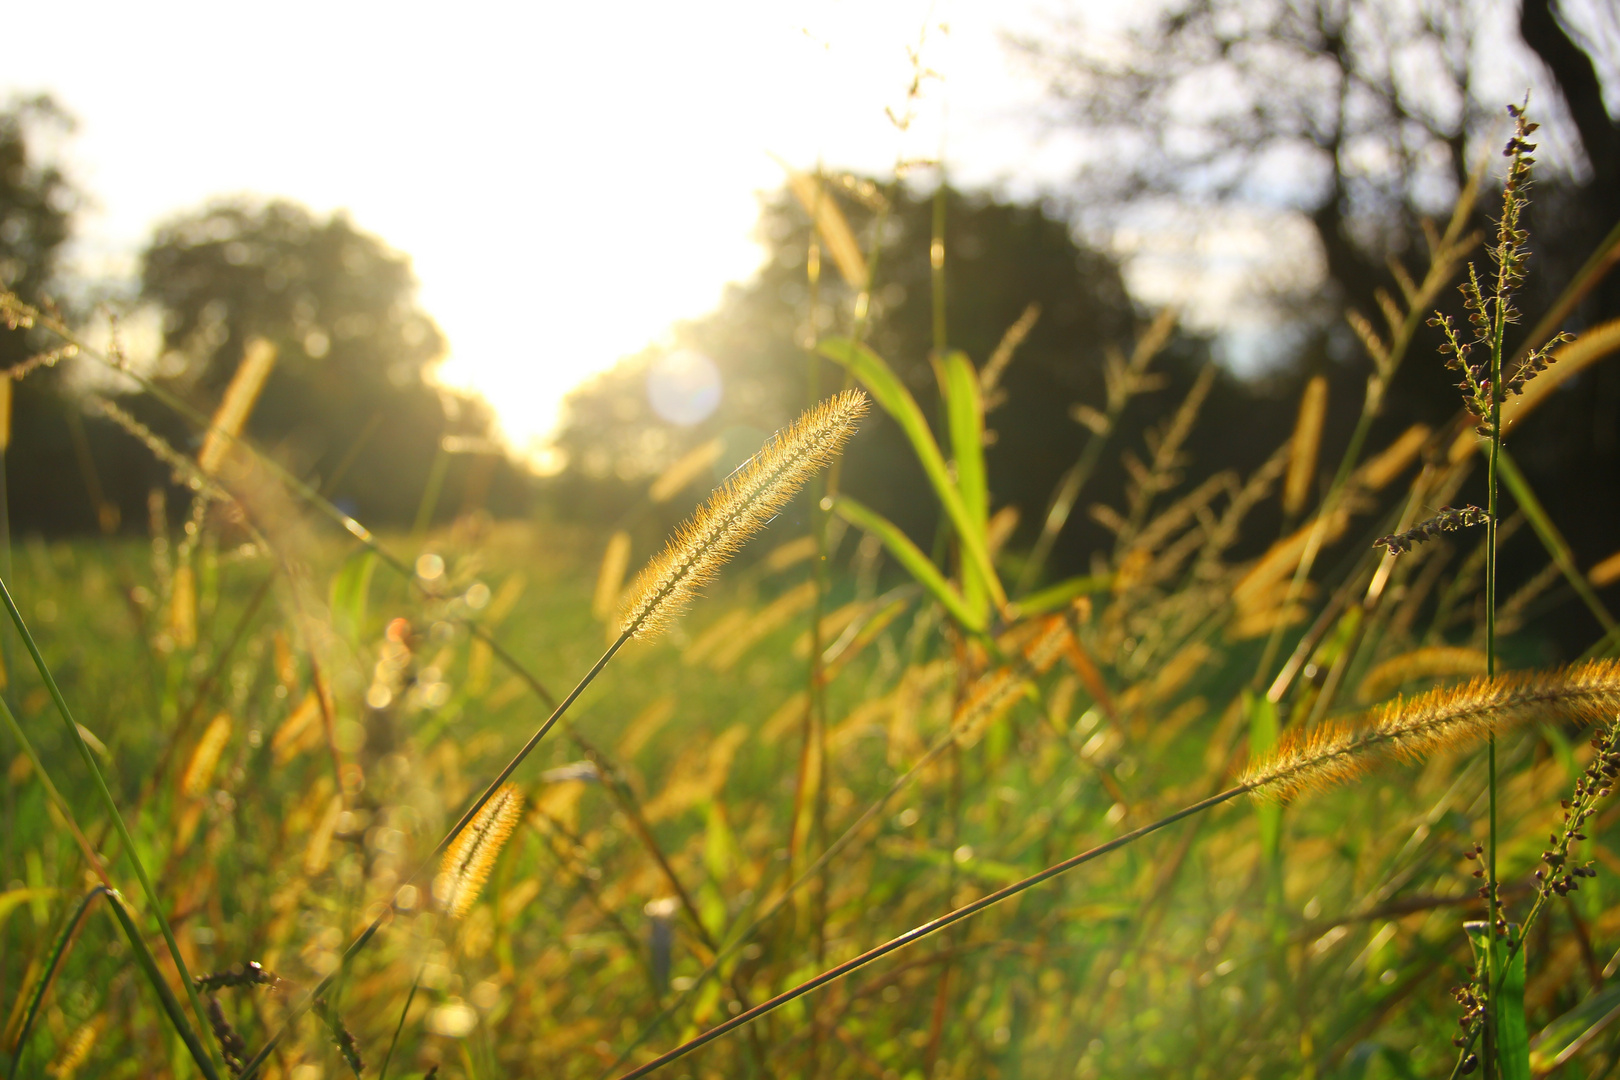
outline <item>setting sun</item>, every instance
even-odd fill
[[[71,177],[91,198],[76,250],[78,264],[116,285],[153,223],[224,193],[291,197],[319,211],[345,209],[355,223],[413,259],[423,308],[440,323],[450,347],[438,378],[488,398],[509,441],[544,464],[543,445],[567,391],[627,355],[662,341],[674,321],[707,313],[727,282],[749,277],[761,258],[753,237],[759,193],[782,186],[782,161],[889,173],[900,158],[945,158],[971,180],[1055,181],[1068,166],[1042,150],[1033,109],[1039,88],[1011,65],[998,33],[1035,19],[1034,8],[1016,5],[997,13],[960,3],[714,2],[675,5],[473,5],[451,16],[424,5],[279,4],[272,19],[259,9],[201,4],[150,9],[81,1],[54,7],[55,20],[98,28],[79,42],[71,67],[32,52],[10,58],[5,83],[16,92],[50,91],[80,124],[61,148]],[[903,114],[918,47],[927,77],[910,131],[899,131],[884,109]]]

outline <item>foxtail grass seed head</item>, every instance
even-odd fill
[[[1500,733],[1537,718],[1556,715],[1586,723],[1613,717],[1620,708],[1620,661],[1600,660],[1554,671],[1475,680],[1458,686],[1433,690],[1406,700],[1398,699],[1377,709],[1362,723],[1328,722],[1308,730],[1288,732],[1271,755],[1251,765],[1238,783],[1259,797],[1278,799],[1347,782],[1387,759],[1415,760],[1443,750],[1461,750],[1478,744],[1493,732]]]
[[[440,873],[434,883],[434,892],[447,914],[454,918],[464,917],[471,910],[503,847],[520,820],[524,801],[521,793],[514,785],[506,784],[497,791],[459,834],[444,855]]]
[[[1291,442],[1283,499],[1285,513],[1291,517],[1298,515],[1304,508],[1313,483],[1328,399],[1328,383],[1325,377],[1318,375],[1309,380],[1302,394],[1296,424]]]
[[[713,580],[720,567],[756,532],[770,521],[813,474],[837,456],[869,406],[865,393],[849,389],[812,408],[788,428],[776,434],[751,460],[739,469],[674,536],[667,546],[642,572],[632,590],[621,621],[621,629],[638,638],[652,637],[685,609],[699,590]]]
[[[197,460],[200,468],[206,475],[213,476],[217,474],[240,434],[274,365],[277,354],[275,346],[263,338],[254,338],[248,342],[244,355],[213,417]]]
[[[213,719],[197,743],[182,774],[181,789],[186,796],[194,798],[202,796],[207,790],[232,731],[232,721],[230,715],[222,712]]]
[[[1417,680],[1466,676],[1484,676],[1488,671],[1486,653],[1476,649],[1454,646],[1426,646],[1393,657],[1378,664],[1363,679],[1357,690],[1357,700],[1365,704],[1375,703],[1387,697],[1405,683]]]

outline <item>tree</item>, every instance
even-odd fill
[[[351,462],[335,494],[365,521],[411,521],[446,435],[486,436],[490,421],[487,405],[431,385],[431,372],[446,350],[444,335],[415,301],[416,283],[407,258],[356,228],[341,211],[323,220],[289,201],[252,202],[237,200],[217,203],[161,226],[143,255],[141,297],[162,311],[164,350],[158,374],[173,390],[205,405],[217,400],[252,337],[264,337],[276,345],[279,357],[249,421],[248,434],[287,458],[296,471],[329,474],[346,458]],[[517,491],[517,473],[505,466],[496,500],[509,505]],[[453,509],[467,469],[452,472],[444,504]]]
[[[1606,107],[1620,75],[1620,26],[1606,0],[1518,0],[1517,40],[1487,40],[1500,24],[1498,8],[1468,0],[1170,0],[1111,43],[1075,20],[1068,32],[1023,45],[1098,153],[1079,178],[1075,200],[1094,226],[1133,199],[1157,195],[1207,208],[1249,200],[1294,208],[1310,221],[1326,261],[1332,312],[1345,305],[1375,313],[1375,291],[1392,285],[1388,258],[1421,264],[1421,217],[1446,213],[1470,169],[1483,156],[1496,161],[1504,107],[1533,83],[1532,108],[1545,126],[1529,220],[1537,291],[1523,297],[1527,328],[1620,220],[1620,125]],[[1514,452],[1586,566],[1614,552],[1620,512],[1613,500],[1591,500],[1588,491],[1620,487],[1620,366],[1610,361],[1583,376],[1581,392],[1558,395],[1515,439]],[[1409,419],[1444,421],[1458,410],[1456,392],[1435,354],[1436,338],[1419,336],[1390,393],[1390,403]],[[1620,315],[1620,274],[1611,274],[1569,322],[1572,330]],[[1545,554],[1527,540],[1507,552],[1509,579],[1544,565]],[[1359,407],[1359,395],[1335,394],[1335,406]],[[1478,224],[1487,230],[1494,200],[1484,199]],[[1328,351],[1318,334],[1315,363],[1324,366]],[[1565,625],[1569,641],[1596,628]],[[1354,356],[1349,369],[1366,369],[1358,350],[1339,349]],[[1460,307],[1455,293],[1440,302]]]
[[[40,162],[30,148],[29,139],[48,127],[71,131],[72,119],[47,96],[14,100],[0,115],[0,286],[23,295],[36,294],[51,281],[57,267],[57,257],[70,232],[72,212],[77,203],[76,193],[55,164]],[[22,343],[14,339],[2,347],[8,349],[8,363]]]
[[[843,371],[826,363],[812,368],[804,344],[811,335],[806,265],[811,237],[809,217],[785,190],[764,204],[759,232],[767,257],[751,282],[730,288],[714,315],[679,326],[670,343],[631,358],[570,397],[559,442],[570,464],[554,482],[558,502],[611,520],[635,506],[651,480],[685,452],[717,437],[727,445],[704,481],[720,479],[805,404],[812,369],[823,396],[843,384]],[[1040,315],[1000,380],[1006,403],[988,416],[995,440],[987,451],[997,506],[1013,505],[1021,511],[1020,544],[1032,542],[1048,499],[1088,435],[1069,413],[1074,404],[1102,404],[1104,356],[1111,347],[1129,350],[1139,318],[1112,259],[1076,243],[1070,224],[1040,206],[947,189],[943,195],[946,342],[983,366],[1009,328],[1035,303]],[[900,372],[931,416],[938,396],[929,359],[935,336],[930,252],[935,204],[933,194],[900,188],[885,196],[867,181],[847,178],[835,195],[854,232],[869,245],[875,229],[883,229],[869,314],[869,343]],[[841,466],[844,488],[903,525],[925,548],[932,543],[936,508],[904,437],[883,415],[869,417]],[[1189,478],[1260,461],[1286,435],[1292,414],[1292,400],[1222,378],[1205,413],[1244,418],[1199,435]],[[712,360],[725,388],[714,414],[685,426],[658,417],[647,395],[649,373],[677,350],[692,350]],[[1133,405],[1116,435],[1115,449],[1140,448],[1142,432],[1172,408],[1208,354],[1203,342],[1178,336],[1161,362],[1171,381],[1164,392]],[[815,330],[822,334],[849,333],[857,297],[823,251]],[[1057,568],[1083,568],[1090,552],[1111,543],[1111,536],[1085,517],[1083,502],[1053,557]],[[1084,499],[1121,504],[1122,470],[1102,469]]]
[[[71,233],[78,194],[60,169],[37,153],[37,142],[51,131],[71,132],[74,121],[47,96],[13,100],[0,115],[0,286],[34,303],[49,301],[48,291],[58,286],[60,254]],[[9,446],[5,448],[5,511],[13,527],[21,531],[90,527],[95,522],[89,499],[64,499],[61,492],[77,487],[75,431],[61,404],[62,369],[29,365],[31,373],[11,385]],[[4,332],[0,334],[0,366],[11,371],[52,347],[42,334]]]
[[[1172,0],[1116,43],[1092,34],[1076,19],[1066,34],[1024,46],[1068,105],[1072,124],[1103,148],[1081,179],[1092,214],[1113,213],[1123,200],[1158,194],[1205,203],[1283,199],[1308,217],[1322,246],[1329,276],[1349,303],[1370,309],[1372,291],[1387,282],[1386,257],[1402,255],[1423,216],[1445,212],[1469,173],[1505,102],[1495,99],[1532,79],[1552,92],[1536,102],[1543,116],[1585,155],[1591,173],[1577,182],[1569,162],[1557,186],[1569,189],[1584,231],[1620,220],[1620,127],[1606,114],[1599,70],[1620,64],[1620,28],[1605,29],[1603,5],[1522,0],[1518,53],[1486,40],[1492,14],[1488,5],[1451,0]],[[1538,57],[1547,77],[1535,76]]]

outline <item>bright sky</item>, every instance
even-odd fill
[[[442,324],[453,352],[440,377],[485,394],[517,446],[545,436],[569,387],[662,336],[672,321],[711,310],[726,281],[747,278],[761,257],[751,238],[760,192],[780,186],[783,172],[771,155],[808,169],[818,162],[884,173],[900,155],[933,156],[944,146],[957,179],[1004,183],[1025,191],[1069,176],[1071,159],[1038,132],[1041,87],[1011,64],[998,32],[1042,26],[1040,0],[990,4],[959,0],[723,0],[606,4],[360,4],[287,0],[273,5],[55,0],[48,19],[72,45],[10,50],[0,93],[50,91],[80,122],[60,151],[75,181],[92,199],[75,253],[81,271],[126,275],[154,223],[222,194],[284,195],[324,212],[346,207],[358,226],[413,257],[424,307]],[[905,145],[883,109],[903,107],[914,45],[927,27],[923,61],[947,78],[931,85]]]

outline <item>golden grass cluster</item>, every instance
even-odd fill
[[[1302,792],[1327,788],[1354,779],[1382,760],[1421,758],[1437,752],[1461,750],[1480,744],[1490,733],[1502,733],[1537,719],[1554,716],[1589,724],[1620,714],[1620,661],[1598,660],[1550,672],[1515,674],[1492,679],[1478,678],[1460,686],[1432,690],[1407,700],[1398,699],[1374,711],[1363,723],[1326,722],[1308,730],[1288,732],[1271,755],[1249,767],[1238,783],[1260,797],[1285,799]]]
[[[818,405],[771,439],[764,448],[722,485],[687,523],[680,527],[663,552],[646,567],[633,587],[621,621],[621,630],[639,639],[654,636],[684,610],[696,594],[755,532],[769,522],[810,478],[840,452],[869,406],[865,393],[849,389]]]

